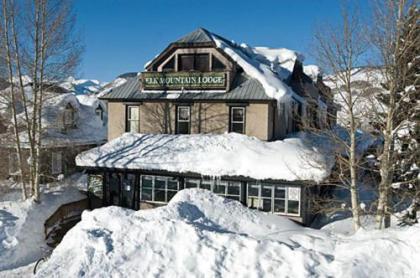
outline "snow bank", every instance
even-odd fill
[[[68,186],[55,186],[49,189],[44,185],[42,188],[41,203],[37,204],[31,199],[24,201],[8,201],[0,202],[0,277],[2,277],[2,271],[26,265],[35,261],[46,254],[44,253],[48,248],[44,240],[44,222],[60,205],[85,198],[76,188]]]
[[[211,134],[179,135],[161,134],[157,135],[147,134],[133,134],[127,133],[102,146],[92,149],[80,154],[75,158],[77,166],[94,167],[102,167],[124,169],[164,170],[174,172],[191,172],[211,176],[244,176],[256,179],[303,180],[313,180],[318,182],[327,177],[332,166],[332,161],[318,150],[315,145],[308,145],[310,141],[299,138],[290,138],[279,141],[269,142],[261,141],[254,137],[232,133],[219,135]]]
[[[186,189],[178,193],[167,206],[150,210],[134,211],[116,207],[110,207],[83,213],[81,222],[68,232],[59,246],[54,250],[50,259],[39,268],[38,277],[213,277],[416,277],[420,274],[420,266],[416,263],[420,258],[420,229],[418,225],[413,227],[373,232],[362,231],[353,236],[343,236],[302,227],[285,218],[247,209],[238,202],[220,197],[206,190],[194,189]]]

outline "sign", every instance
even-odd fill
[[[143,72],[141,75],[143,90],[222,90],[226,89],[226,72]]]

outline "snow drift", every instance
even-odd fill
[[[371,232],[362,231],[352,236],[336,235],[328,232],[301,227],[285,218],[247,209],[238,202],[220,197],[208,191],[197,189],[186,189],[178,193],[167,206],[151,210],[134,211],[116,207],[105,208],[83,213],[81,222],[69,231],[46,264],[41,267],[37,277],[249,277],[415,277],[420,275],[420,246],[419,225],[413,227]]]

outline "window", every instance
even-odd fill
[[[230,107],[230,132],[234,132],[244,134],[245,132],[245,107]]]
[[[163,64],[162,71],[165,72],[171,72],[175,70],[175,57],[174,57],[168,61],[164,66]]]
[[[212,58],[212,70],[215,71],[221,71],[225,70],[226,67],[225,66],[218,58],[213,55]]]
[[[75,111],[73,107],[69,104],[68,104],[65,109],[64,111],[63,118],[64,128],[66,129],[71,128],[75,126]]]
[[[220,196],[240,201],[241,191],[241,182],[220,180],[216,179],[212,180],[204,179],[203,180],[186,178],[185,181],[185,188],[199,188],[208,190]]]
[[[9,154],[9,174],[11,175],[15,175],[19,173],[20,171],[19,167],[18,166],[18,156],[17,152],[11,151]]]
[[[126,117],[126,132],[138,133],[139,131],[139,106],[127,106]]]
[[[171,177],[157,176],[146,176],[142,175],[141,178],[141,201],[147,201],[165,203],[169,202],[172,198],[179,190],[179,181]]]
[[[208,72],[209,70],[209,54],[182,54],[184,55],[179,55],[179,60],[178,71],[193,71]]]
[[[88,180],[88,191],[94,195],[95,196],[101,199],[103,198],[103,176],[101,175],[89,175]]]
[[[299,187],[292,187],[276,185],[264,183],[259,184],[257,183],[249,183],[247,189],[247,203],[248,207],[253,208],[259,209],[263,211],[281,214],[300,215],[300,192],[301,192]]]
[[[121,198],[121,206],[129,208],[134,208],[134,196],[136,181],[136,176],[133,174],[124,174],[121,179],[122,183]]]
[[[176,133],[179,134],[189,134],[190,132],[190,125],[191,119],[190,110],[190,106],[178,106],[177,109],[177,118]]]
[[[95,113],[103,122],[103,107],[102,109],[101,105],[98,105],[96,109],[95,108]]]
[[[60,152],[52,152],[51,170],[51,172],[53,175],[57,174],[61,174],[62,172],[62,153]]]

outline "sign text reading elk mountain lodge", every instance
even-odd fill
[[[144,90],[183,90],[181,89],[190,90],[198,90],[202,89],[206,90],[217,89],[226,89],[226,72],[170,72],[172,73],[164,72],[143,72],[141,75],[142,85]]]

